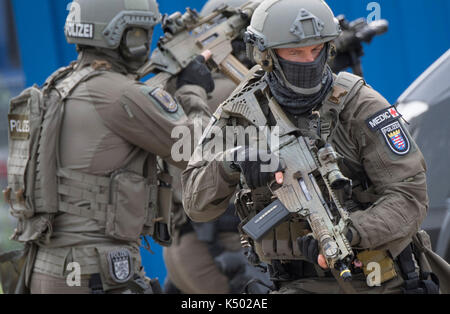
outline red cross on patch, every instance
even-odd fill
[[[390,107],[389,112],[393,118],[395,118],[399,116],[399,115],[395,108],[391,108]]]

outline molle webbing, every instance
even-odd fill
[[[73,72],[59,82],[54,82],[62,76],[73,70],[73,66],[56,72],[51,80],[46,82],[44,89],[49,92],[44,94],[47,104],[37,142],[37,146],[35,163],[29,164],[35,173],[34,190],[34,201],[37,213],[56,213],[58,210],[58,198],[57,194],[58,184],[56,177],[56,173],[59,166],[59,137],[63,115],[64,101],[77,86],[82,82],[103,72],[97,71],[90,67],[86,67],[78,71]],[[52,86],[58,93],[51,91]]]
[[[59,182],[58,187],[58,193],[60,197],[59,206],[59,211],[96,220],[100,222],[106,222],[106,213],[108,209],[110,194],[109,196],[110,179],[106,177],[90,175],[68,169],[60,169],[58,172],[58,178]],[[67,198],[70,198],[77,201],[80,205],[71,204]]]
[[[111,178],[108,176],[100,176],[88,174],[77,171],[62,168],[58,170],[58,177],[59,211],[96,220],[105,224],[107,212],[110,208],[111,196]],[[143,176],[148,174],[147,179],[152,190],[156,190],[156,165],[152,160],[157,158],[149,153],[136,149],[132,159],[124,169]],[[150,197],[151,204],[156,203],[152,194]]]

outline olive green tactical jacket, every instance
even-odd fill
[[[355,194],[364,204],[369,194],[373,204],[364,210],[355,211],[350,214],[353,224],[359,235],[359,243],[354,243],[356,248],[389,250],[394,259],[411,241],[411,237],[419,230],[427,212],[428,202],[426,179],[426,165],[421,152],[401,123],[400,116],[379,93],[365,84],[354,96],[347,100],[345,106],[339,116],[339,123],[328,140],[345,159],[341,168],[344,175],[359,183],[362,177],[370,186],[370,190]],[[240,174],[234,171],[219,158],[209,162],[204,159],[192,158],[183,176],[184,208],[192,220],[201,222],[213,220],[224,212],[240,181]],[[214,124],[220,128],[232,125],[231,121],[233,117],[219,109],[214,116],[218,119]],[[208,154],[208,142],[206,141],[196,149],[197,156],[203,150],[203,154]],[[286,247],[297,251],[294,238],[292,243]],[[248,123],[237,118],[237,124],[246,125]],[[264,79],[253,77],[253,81]],[[224,151],[223,156],[227,155],[230,151]]]

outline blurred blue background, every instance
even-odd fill
[[[390,28],[388,33],[375,39],[371,45],[365,47],[366,56],[362,59],[366,81],[387,98],[393,104],[403,91],[431,64],[450,47],[450,0],[378,0],[381,18],[386,19],[390,22]],[[63,31],[69,0],[41,0],[37,1],[21,0],[0,0],[0,92],[6,87],[10,95],[15,95],[22,88],[36,83],[40,85],[56,69],[67,64],[76,58],[75,47],[66,43]],[[327,0],[335,14],[345,14],[349,20],[370,16],[374,7],[372,0]],[[162,249],[158,245],[152,244],[153,255],[143,250],[144,266],[149,277],[159,277],[162,283],[167,275],[162,258]],[[179,10],[184,10],[187,6],[200,10],[206,0],[176,1],[160,0],[160,9],[162,13],[172,13]],[[162,33],[159,28],[155,33],[154,44]],[[0,102],[1,107],[7,105]]]

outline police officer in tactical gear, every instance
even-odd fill
[[[191,294],[220,294],[253,293],[260,294],[269,292],[271,285],[268,272],[250,265],[244,255],[240,242],[240,236],[238,232],[239,219],[236,215],[234,205],[230,203],[225,213],[215,221],[204,223],[194,223],[185,214],[182,206],[181,193],[181,170],[168,164],[168,170],[173,178],[172,184],[174,188],[172,225],[173,241],[172,245],[164,248],[164,259],[168,274],[164,287],[164,292],[172,294],[178,293]],[[237,86],[233,81],[220,72],[213,72],[213,77],[216,87],[212,94],[208,94],[208,104],[211,112],[215,112],[217,108],[233,91]],[[246,0],[209,0],[200,12],[200,16],[207,16],[220,6],[224,4],[237,8],[244,4]],[[233,53],[241,63],[250,68],[252,67],[251,61],[247,58],[245,44],[241,37],[232,41]]]
[[[349,212],[350,221],[345,234],[356,256],[351,268],[353,280],[349,283],[334,277],[322,255],[317,239],[311,236],[311,228],[305,219],[292,215],[261,238],[247,243],[253,250],[252,263],[266,262],[279,293],[435,293],[439,291],[435,278],[427,272],[426,264],[417,269],[417,244],[426,242],[426,235],[418,230],[427,212],[426,166],[422,154],[403,125],[400,113],[360,77],[344,72],[334,76],[327,63],[330,53],[330,42],[340,35],[339,23],[324,0],[265,0],[255,12],[245,37],[253,57],[259,65],[252,69],[250,76],[216,112],[183,176],[183,205],[189,217],[195,221],[208,221],[224,213],[238,185],[237,206],[244,224],[274,201],[271,188],[275,179],[279,186],[283,184],[283,161],[279,159],[269,174],[260,167],[265,164],[262,158],[249,158],[261,156],[263,152],[248,147],[226,147],[222,152],[212,148],[223,139],[224,143],[238,143],[239,128],[246,127],[279,126],[279,133],[294,130],[313,140],[331,144],[342,157],[339,166],[343,174],[352,180],[352,188],[339,195],[339,199]],[[379,265],[378,282],[373,284],[371,274],[367,267],[371,262]],[[263,151],[277,161],[271,151]]]
[[[41,120],[29,119],[29,134],[21,139],[12,133],[10,164],[10,186],[5,192],[13,213],[20,221],[12,239],[26,244],[29,252],[28,261],[23,273],[23,283],[33,294],[76,293],[159,293],[161,289],[157,280],[150,280],[145,275],[140,256],[141,236],[152,236],[156,242],[166,245],[170,244],[170,234],[168,230],[168,213],[162,212],[158,199],[158,187],[164,183],[158,176],[156,155],[181,168],[186,166],[184,162],[176,163],[171,160],[172,128],[179,126],[192,126],[188,116],[209,117],[205,93],[214,91],[214,83],[201,55],[179,76],[175,98],[161,89],[139,83],[136,73],[148,60],[154,26],[159,23],[161,18],[156,0],[75,0],[71,5],[65,28],[67,42],[77,45],[79,56],[77,61],[53,74],[47,81],[42,91],[43,99],[30,97],[30,104],[37,104],[29,113],[42,112]],[[175,99],[181,99],[194,88],[199,96],[184,107]],[[35,88],[13,101],[11,108],[19,108],[25,95],[40,95]],[[24,144],[36,149],[30,151],[30,159],[26,165],[21,164]]]

